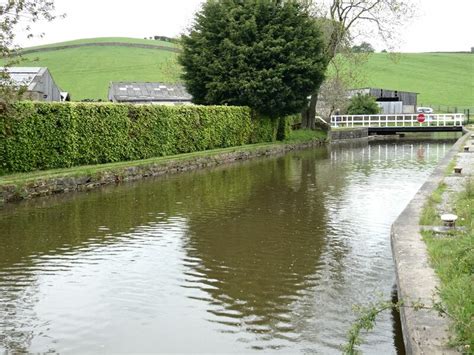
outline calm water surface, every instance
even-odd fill
[[[119,186],[88,193],[41,199],[27,203],[9,205],[0,210],[0,352],[50,352],[73,353],[108,352],[198,352],[230,353],[235,352],[318,353],[325,354],[338,353],[353,319],[352,306],[381,298],[389,300],[395,280],[389,237],[389,227],[452,144],[452,142],[375,142],[369,145],[323,148],[292,153],[282,157],[261,159],[223,167]],[[366,337],[362,349],[368,353],[396,353],[393,314],[383,314],[375,330]]]

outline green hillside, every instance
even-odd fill
[[[179,81],[181,71],[177,61],[177,53],[159,49],[151,49],[134,47],[112,46],[83,47],[63,49],[51,51],[49,47],[77,44],[107,42],[116,42],[174,47],[173,43],[149,40],[116,38],[101,38],[99,39],[83,40],[59,43],[42,47],[48,49],[47,51],[28,54],[23,56],[25,60],[19,65],[26,66],[44,66],[49,68],[56,83],[64,90],[70,92],[74,101],[85,99],[107,99],[108,89],[110,81],[149,81],[174,82]]]
[[[132,47],[134,45],[154,45],[164,47],[176,47],[175,44],[160,41],[126,38],[94,38],[59,43],[33,48],[38,49],[45,48],[44,52],[31,53],[23,57],[27,60],[21,65],[28,66],[45,66],[50,69],[56,82],[62,89],[70,92],[74,101],[87,98],[106,99],[109,81],[151,81],[174,82],[179,81],[181,70],[177,62],[177,54],[162,48],[153,49]],[[395,62],[389,55],[380,53],[370,56],[368,63],[360,69],[366,79],[362,86],[369,86],[400,90],[420,92],[418,104],[454,106],[474,108],[474,55],[459,53],[439,53],[401,54]],[[56,50],[51,50],[51,47],[106,42],[119,42],[130,45],[130,47],[118,46],[88,46]]]
[[[466,53],[435,53],[401,54],[395,62],[385,53],[371,55],[363,70],[365,81],[364,86],[377,87],[407,91],[419,92],[418,103],[425,105],[442,105],[447,106],[470,107],[474,108],[474,55]]]
[[[177,45],[171,42],[162,41],[146,39],[131,38],[123,37],[102,37],[98,38],[89,38],[73,40],[69,41],[38,46],[26,48],[29,49],[37,49],[54,47],[59,46],[73,45],[89,43],[119,42],[122,43],[142,44],[149,45],[162,46],[177,47]]]

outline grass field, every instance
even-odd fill
[[[383,88],[419,92],[418,105],[436,105],[470,107],[474,107],[474,55],[467,53],[425,53],[401,54],[396,61],[392,60],[389,55],[381,53],[370,56],[368,62],[363,69],[365,80],[365,86],[379,87]]]
[[[87,98],[106,99],[109,81],[153,81],[174,82],[179,81],[181,70],[177,62],[177,54],[161,50],[107,46],[105,47],[85,47],[33,53],[25,56],[24,66],[47,66],[52,73],[56,82],[62,89],[71,93],[73,101]],[[458,53],[441,53],[401,54],[395,62],[388,54],[379,53],[371,56],[366,64],[360,69],[365,79],[363,86],[369,86],[400,90],[420,92],[418,103],[426,105],[439,105],[465,107],[474,107],[474,55]],[[52,44],[38,48],[62,45],[107,42],[135,43],[162,46],[177,46],[172,43],[160,41],[126,38],[92,38]]]
[[[74,101],[85,99],[107,99],[108,89],[110,81],[140,81],[175,82],[179,80],[181,70],[177,62],[177,53],[160,50],[117,46],[105,46],[103,47],[83,47],[34,53],[23,56],[26,60],[20,64],[24,66],[44,66],[49,68],[56,83],[64,90],[70,92]],[[149,42],[168,43],[149,40]],[[111,39],[116,41],[119,39]]]

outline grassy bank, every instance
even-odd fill
[[[453,330],[455,335],[452,341],[452,345],[462,347],[463,353],[472,353],[474,349],[474,281],[473,277],[474,263],[474,179],[470,179],[466,185],[463,192],[456,196],[453,202],[453,212],[459,217],[457,225],[463,227],[465,230],[456,230],[447,235],[441,237],[432,232],[426,232],[422,233],[428,249],[432,265],[441,281],[441,286],[439,290],[439,294],[442,300],[442,308],[449,314],[453,321]],[[442,184],[435,192],[427,204],[422,217],[421,224],[428,225],[441,225],[437,206],[441,201],[446,185]]]
[[[327,132],[319,131],[300,130],[296,131],[292,131],[288,139],[283,142],[265,143],[246,145],[188,153],[147,159],[112,163],[82,166],[70,168],[46,170],[0,176],[0,186],[5,185],[15,185],[18,187],[33,181],[61,178],[85,176],[92,176],[107,172],[119,171],[131,167],[137,167],[151,165],[163,165],[173,161],[183,161],[203,157],[211,157],[215,155],[236,152],[249,152],[272,147],[277,145],[306,143],[313,141],[324,141],[327,136]]]

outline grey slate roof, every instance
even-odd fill
[[[44,67],[9,67],[5,69],[4,67],[0,67],[0,71],[6,71],[9,75],[11,80],[16,84],[22,86],[28,86],[29,91],[33,89],[29,87],[32,84],[36,76],[41,75],[48,69]]]
[[[168,84],[156,82],[110,82],[108,100],[122,102],[189,102],[192,100],[192,96],[188,93],[183,84]]]

